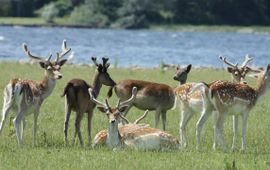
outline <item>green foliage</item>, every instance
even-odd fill
[[[49,4],[43,7],[42,13],[41,15],[43,19],[44,19],[46,23],[53,23],[54,18],[58,15],[59,11],[58,8],[57,8],[55,3],[49,3]]]

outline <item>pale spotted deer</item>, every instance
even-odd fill
[[[195,113],[202,112],[203,106],[203,100],[202,91],[198,89],[198,90],[191,94],[190,93],[192,87],[197,84],[195,83],[187,83],[182,85],[175,88],[174,92],[177,97],[180,104],[181,114],[181,118],[179,126],[180,143],[182,147],[186,147],[187,145],[187,140],[186,127],[188,123],[191,118]],[[250,71],[249,67],[247,67],[247,64],[253,59],[247,56],[246,55],[244,63],[239,67],[238,68],[238,64],[232,64],[231,62],[227,61],[225,57],[220,57],[221,60],[225,63],[231,67],[226,68],[230,74],[231,73],[233,81],[236,82],[241,82],[245,84],[245,78],[246,74]],[[214,137],[214,142],[213,142],[215,145],[215,134]]]
[[[129,105],[133,103],[136,97],[137,89],[133,86],[131,98],[121,102],[120,103],[120,99],[116,108],[111,108],[106,100],[105,104],[95,99],[94,95],[92,93],[92,89],[89,89],[89,93],[91,97],[91,100],[97,104],[99,110],[107,115],[109,121],[109,125],[108,130],[103,130],[98,133],[95,137],[94,146],[105,143],[109,148],[115,149],[124,147],[128,147],[133,149],[142,150],[171,150],[179,148],[179,143],[177,139],[170,134],[164,131],[154,128],[149,127],[148,125],[142,124],[137,123],[146,116],[147,112],[140,118],[134,123],[130,123],[122,114],[122,113]],[[120,118],[126,121],[127,124],[123,125],[119,125]]]
[[[200,149],[200,133],[203,126],[209,115],[213,110],[217,110],[217,117],[214,122],[215,126],[214,130],[217,135],[223,151],[228,151],[224,143],[222,133],[223,126],[226,116],[229,114],[239,116],[237,115],[242,115],[242,141],[241,150],[246,150],[246,130],[247,120],[248,114],[251,110],[256,104],[259,98],[266,92],[269,87],[270,79],[270,63],[265,70],[251,70],[255,72],[258,72],[257,77],[257,81],[256,86],[257,87],[253,88],[245,84],[236,83],[225,81],[217,81],[213,83],[209,84],[201,83],[197,84],[191,92],[199,88],[203,88],[205,99],[204,98],[205,104],[203,110],[202,115],[197,124],[196,135],[197,133],[197,145]],[[236,150],[236,136],[238,121],[236,117],[233,127],[234,133],[233,139],[232,150]]]
[[[96,98],[98,96],[102,85],[110,86],[114,86],[116,84],[111,78],[107,71],[110,65],[108,62],[108,58],[102,58],[103,62],[102,64],[97,63],[96,58],[92,56],[92,60],[96,67],[96,72],[93,78],[92,86],[85,81],[81,79],[73,79],[68,82],[64,89],[63,96],[65,96],[65,114],[64,131],[65,141],[68,145],[68,137],[67,139],[68,131],[68,125],[70,117],[71,111],[76,111],[75,126],[75,130],[73,138],[73,145],[78,133],[79,140],[82,147],[83,145],[83,141],[80,129],[80,123],[83,117],[84,113],[87,113],[88,119],[87,118],[88,124],[87,128],[88,132],[88,144],[91,144],[91,131],[93,111],[96,105],[90,99],[88,92],[88,88],[93,88],[93,92]]]
[[[108,93],[108,97],[112,96],[112,91],[114,87],[114,89],[117,96],[121,101],[127,100],[131,95],[131,91],[133,87],[137,87],[138,91],[137,96],[133,103],[127,109],[124,113],[123,113],[125,117],[129,110],[133,105],[139,109],[143,110],[156,111],[155,118],[155,127],[157,127],[159,122],[160,116],[162,116],[162,125],[164,131],[166,128],[166,114],[167,110],[172,109],[175,104],[174,88],[171,87],[165,84],[151,82],[139,80],[121,80],[118,84],[110,89]],[[187,78],[187,75],[190,71],[191,65],[186,66],[188,67],[180,68],[178,67],[175,74],[174,79],[180,82],[180,84],[185,83]]]
[[[33,130],[33,140],[34,146],[36,143],[36,135],[37,121],[42,103],[52,92],[56,84],[56,80],[62,78],[62,74],[60,72],[61,67],[68,59],[62,59],[63,56],[68,53],[71,49],[66,47],[66,42],[64,39],[62,46],[62,53],[57,53],[57,57],[56,61],[50,61],[52,55],[50,55],[48,59],[32,55],[28,49],[26,44],[23,44],[24,53],[33,60],[39,62],[40,66],[45,70],[45,74],[43,80],[40,82],[30,80],[12,79],[6,86],[4,92],[4,101],[2,113],[2,120],[0,126],[0,135],[2,131],[8,114],[11,109],[17,109],[16,115],[13,121],[16,130],[16,134],[18,141],[19,145],[23,144],[23,137],[25,126],[25,116],[34,113]],[[21,121],[22,123],[22,130],[21,127]]]

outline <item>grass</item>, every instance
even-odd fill
[[[37,17],[32,18],[16,17],[0,17],[0,24],[5,25],[20,25],[39,26],[43,26],[50,25],[46,23],[43,18]],[[55,18],[54,23],[56,25],[63,25],[67,24],[67,19],[65,18]]]
[[[37,147],[32,146],[32,125],[33,115],[26,117],[26,132],[24,138],[24,146],[19,148],[13,126],[9,121],[10,114],[4,128],[3,133],[0,138],[0,169],[109,169],[246,169],[270,169],[270,137],[269,133],[270,129],[269,122],[270,95],[268,93],[250,113],[248,121],[247,134],[247,148],[246,152],[224,153],[219,148],[216,152],[211,150],[213,131],[211,120],[207,121],[202,132],[202,142],[203,152],[197,152],[195,148],[196,144],[195,139],[195,125],[199,115],[194,116],[189,123],[187,131],[189,144],[186,150],[182,150],[169,152],[147,151],[135,151],[128,149],[119,150],[115,152],[105,147],[93,149],[87,146],[80,148],[78,140],[75,146],[65,146],[63,134],[64,110],[64,99],[60,97],[64,86],[69,80],[76,77],[85,79],[89,82],[92,78],[94,72],[94,68],[84,66],[66,65],[61,70],[64,76],[63,79],[59,80],[51,96],[43,103],[38,121],[37,142]],[[115,81],[131,78],[166,83],[174,87],[178,83],[172,80],[173,70],[168,70],[162,73],[159,70],[147,69],[136,70],[116,68],[108,70]],[[18,77],[29,79],[40,80],[44,72],[37,65],[31,65],[27,64],[23,65],[17,63],[1,62],[0,88],[2,91],[10,78]],[[229,75],[223,70],[201,69],[193,69],[190,74],[189,81],[203,81],[207,82],[218,79],[230,79]],[[167,130],[173,135],[178,136],[179,113],[178,109],[167,112]],[[107,127],[107,118],[100,111],[94,110],[92,138],[100,130]],[[232,140],[231,123],[231,117],[229,116],[225,124],[224,135],[227,146],[231,145]],[[129,120],[134,120],[144,112],[132,108],[128,116]],[[69,141],[74,132],[74,114],[72,114],[69,129]],[[83,119],[81,127],[84,140],[86,143],[86,119]],[[146,123],[154,124],[154,115],[151,111],[148,117],[143,121]],[[103,86],[99,99],[104,101],[108,88]],[[109,102],[114,106],[117,101],[114,96]],[[2,108],[3,99],[1,96],[0,101],[0,107]],[[240,132],[237,146],[240,147]]]

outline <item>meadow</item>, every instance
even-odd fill
[[[72,78],[81,78],[90,83],[92,79],[95,69],[94,67],[73,65],[64,65],[61,70],[63,74],[63,78],[57,82],[55,89],[52,94],[44,102],[41,108],[41,113],[38,120],[37,141],[37,146],[33,146],[32,127],[33,115],[26,117],[26,129],[23,146],[18,146],[14,128],[11,117],[14,116],[10,113],[2,134],[0,137],[0,170],[5,169],[112,169],[201,169],[270,169],[270,138],[269,131],[270,93],[268,92],[258,103],[249,115],[247,129],[247,149],[244,153],[239,151],[233,152],[223,153],[219,146],[217,151],[212,151],[213,127],[211,117],[207,122],[202,131],[202,152],[196,151],[195,130],[195,125],[200,115],[198,114],[192,118],[187,127],[188,143],[187,149],[168,152],[150,151],[136,151],[128,149],[119,150],[115,152],[105,147],[102,147],[93,149],[89,146],[80,147],[78,139],[74,146],[65,146],[63,130],[64,116],[64,98],[60,98],[65,84]],[[162,71],[159,69],[150,69],[110,68],[109,72],[112,78],[117,82],[123,79],[138,79],[164,83],[174,87],[179,84],[172,79],[175,70]],[[0,62],[1,71],[0,76],[0,90],[2,91],[11,78],[19,77],[25,79],[41,80],[43,75],[43,71],[38,64],[31,65],[12,62]],[[197,68],[199,69],[192,69],[189,75],[188,82],[196,82],[203,81],[208,82],[218,79],[230,79],[230,75],[224,69]],[[180,119],[179,108],[167,112],[167,131],[175,136],[179,137],[179,121]],[[93,117],[92,138],[99,131],[107,127],[107,117],[96,109]],[[224,129],[224,137],[228,147],[232,144],[232,118],[228,115]],[[140,116],[143,112],[134,108],[132,108],[127,116],[129,120],[134,120]],[[69,130],[69,140],[71,141],[74,130],[74,112],[71,116]],[[86,124],[86,119],[83,118],[81,128],[85,144],[87,139]],[[151,111],[143,122],[154,126],[154,115]],[[101,101],[105,99],[108,87],[103,86],[99,98]],[[241,122],[240,120],[237,145],[240,149],[241,139]],[[116,105],[118,99],[114,96],[108,101],[112,105]],[[247,78],[249,83],[254,87],[254,79]],[[2,108],[3,100],[2,95],[0,98],[0,108]]]

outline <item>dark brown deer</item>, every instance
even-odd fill
[[[43,102],[52,92],[56,84],[56,80],[62,78],[62,74],[60,72],[61,67],[68,59],[61,59],[64,55],[68,53],[71,49],[66,47],[66,42],[64,39],[62,47],[62,53],[57,53],[57,57],[56,61],[50,61],[51,54],[48,59],[43,59],[45,58],[32,55],[28,49],[26,44],[23,44],[23,48],[25,52],[25,54],[33,60],[39,63],[41,67],[45,70],[45,74],[43,80],[40,82],[29,80],[13,79],[9,82],[5,88],[4,93],[4,101],[2,115],[2,119],[0,127],[0,135],[1,133],[7,116],[10,109],[17,109],[17,113],[13,121],[16,131],[16,135],[20,146],[23,142],[23,135],[25,127],[25,116],[31,113],[35,114],[34,115],[33,130],[33,138],[34,146],[36,143],[36,133],[37,121],[39,114],[40,108]],[[22,123],[22,130],[21,127],[21,121]]]
[[[67,140],[68,130],[68,125],[70,117],[71,111],[76,111],[75,127],[75,131],[73,139],[73,144],[74,144],[77,134],[79,138],[81,146],[83,146],[83,141],[80,129],[80,123],[83,117],[83,115],[86,111],[88,118],[88,144],[91,144],[91,125],[93,113],[94,107],[95,109],[96,104],[91,101],[88,91],[91,87],[96,98],[98,96],[102,85],[110,86],[114,86],[116,84],[111,78],[107,70],[110,65],[108,62],[108,58],[102,58],[104,64],[98,64],[95,57],[92,57],[92,61],[96,66],[96,72],[94,76],[92,86],[88,85],[86,81],[79,79],[73,79],[68,82],[64,89],[63,96],[65,96],[66,106],[64,129],[65,141],[68,145],[68,138]]]
[[[133,87],[137,87],[138,90],[136,99],[134,101],[127,109],[127,110],[123,113],[125,117],[129,109],[133,106],[137,107],[139,109],[143,110],[156,111],[155,118],[155,127],[157,127],[159,122],[160,116],[162,116],[162,120],[163,130],[167,129],[166,128],[166,114],[167,110],[172,109],[175,103],[175,97],[173,88],[165,84],[151,82],[139,80],[121,80],[114,88],[115,92],[118,97],[122,102],[130,98],[132,89]],[[180,84],[186,82],[187,76],[186,76],[189,72],[191,68],[191,64],[185,68],[178,68],[178,73],[174,77],[180,81]],[[108,93],[109,98],[112,94],[112,87]]]

